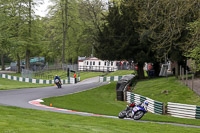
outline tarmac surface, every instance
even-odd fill
[[[59,88],[59,89],[55,86],[46,87],[38,88],[27,88],[23,89],[5,90],[1,90],[0,93],[0,105],[13,106],[24,108],[34,109],[45,110],[50,110],[48,109],[47,109],[39,107],[29,104],[29,100],[30,101],[37,99],[42,99],[44,98],[57,96],[68,95],[70,94],[88,90],[91,89],[107,84],[108,84],[107,82],[103,82],[99,83],[97,78],[92,78],[94,79],[84,81],[77,84],[62,85],[62,88]]]
[[[62,88],[59,88],[59,89],[55,86],[46,87],[38,88],[14,89],[16,90],[1,90],[0,93],[0,105],[11,106],[19,107],[23,108],[40,110],[57,112],[62,113],[73,114],[87,116],[103,117],[117,119],[119,118],[116,116],[108,116],[104,115],[81,112],[80,112],[64,109],[54,107],[50,107],[45,105],[40,104],[42,98],[43,99],[44,98],[58,96],[67,95],[84,91],[95,88],[99,86],[105,85],[109,83],[107,82],[98,82],[99,78],[95,76],[95,78],[88,79],[83,81],[76,84],[62,85]],[[137,121],[140,122],[151,123],[166,124],[179,126],[188,127],[200,128],[200,126],[189,125],[173,123],[160,122],[146,121]],[[133,120],[131,119],[124,119],[127,120]]]

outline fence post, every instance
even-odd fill
[[[186,70],[186,86],[188,86],[188,70]]]
[[[167,113],[164,111],[166,111],[165,108],[165,103],[163,103],[163,114]]]
[[[180,75],[179,79],[181,80],[182,74],[181,68],[182,69],[180,64]]]
[[[192,89],[193,91],[194,83],[194,74],[192,74]]]
[[[182,81],[184,85],[184,68],[182,68]]]

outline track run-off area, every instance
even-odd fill
[[[58,88],[54,86],[38,88],[27,88],[23,89],[7,90],[1,90],[0,93],[0,105],[11,106],[13,106],[23,108],[40,110],[56,112],[60,113],[64,113],[77,115],[88,116],[103,117],[107,118],[118,119],[118,117],[116,116],[110,116],[98,114],[88,113],[84,112],[80,112],[72,110],[57,108],[44,105],[41,103],[43,98],[44,98],[67,95],[84,91],[108,84],[108,82],[98,82],[98,77],[93,78],[89,79],[83,81],[76,84],[63,85],[62,88],[58,89]],[[147,121],[143,121],[139,120],[138,122],[165,124],[188,127],[200,128],[200,126],[188,125],[175,123],[159,122]],[[127,120],[133,120],[131,119],[124,119]]]

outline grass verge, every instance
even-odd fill
[[[0,128],[3,133],[7,132],[24,133],[51,133],[55,132],[58,133],[68,132],[71,133],[94,133],[92,132],[99,133],[128,133],[132,132],[151,133],[172,133],[176,132],[187,133],[189,132],[196,133],[200,132],[199,128],[182,127],[170,125],[166,125],[151,123],[146,123],[116,119],[105,118],[97,117],[93,117],[74,115],[64,114],[45,111],[40,111],[36,110],[26,109],[11,107],[0,106],[0,111],[1,109],[0,115],[1,119],[0,120]]]
[[[57,75],[62,79],[66,79],[67,77],[67,71],[57,70],[57,71],[55,70],[53,71],[49,71],[34,75],[33,74],[33,79],[38,79],[53,80],[55,76],[56,75]],[[81,80],[82,80],[93,77],[104,75],[106,73],[98,72],[80,72]],[[10,73],[12,74],[7,74],[9,75],[21,77],[21,74],[19,73]],[[70,76],[73,77],[73,73],[71,71]],[[78,74],[77,75],[78,77]]]
[[[98,72],[85,72],[81,71],[80,73],[81,81],[85,79],[86,79],[99,76],[108,76],[106,77],[113,76],[121,76],[130,74],[134,74],[135,72],[132,70],[119,70],[117,71],[108,73]],[[63,79],[67,78],[67,72],[65,71],[58,71],[54,70],[56,71],[48,71],[43,73],[37,74],[34,76],[32,77],[35,79],[42,79],[51,80],[53,79],[55,75],[57,75],[61,77],[61,79]],[[13,73],[9,74],[9,75],[21,77],[21,74],[19,73]],[[72,72],[70,76],[73,77],[73,73]]]
[[[139,81],[136,86],[133,92],[153,99],[159,101],[163,102],[166,104],[168,102],[183,103],[187,104],[200,105],[200,97],[194,92],[186,86],[181,84],[175,77],[170,77],[166,78],[158,78],[149,80]]]
[[[126,75],[133,74],[137,73],[133,70],[117,70],[119,71],[112,72],[105,75],[106,77],[115,76],[121,76]]]
[[[80,72],[80,77],[81,81],[89,78],[100,76],[105,75],[105,73],[99,72]]]
[[[36,84],[23,82],[11,80],[2,78],[0,78],[0,90],[4,90],[15,89],[27,88],[31,88],[42,87],[51,86],[51,84]]]
[[[115,90],[116,82],[111,82],[110,84],[103,86],[90,90],[87,91],[74,94],[65,96],[48,98],[44,99],[46,105],[50,105],[51,102],[54,107],[64,108],[78,111],[94,113],[108,115],[114,116],[118,116],[118,113],[123,110],[126,106],[127,103],[125,102],[116,101],[115,98],[116,98],[116,94]],[[187,119],[177,118],[169,116],[150,114],[152,113],[147,113],[142,119],[142,120],[166,122],[179,123],[193,125],[199,125],[200,127],[200,120]]]

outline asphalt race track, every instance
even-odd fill
[[[95,83],[96,79],[91,79],[90,82],[87,80],[83,82],[81,82],[77,84],[62,85],[62,88],[59,88],[59,89],[55,86],[46,87],[38,88],[27,88],[23,89],[7,90],[1,90],[0,93],[0,105],[13,106],[24,108],[34,109],[43,110],[50,110],[40,107],[39,107],[29,104],[29,100],[30,101],[37,99],[40,99],[50,97],[66,95],[83,91],[95,88],[109,83],[105,82],[96,82]]]
[[[36,99],[42,99],[44,98],[58,96],[67,95],[84,91],[95,88],[99,86],[105,85],[109,83],[107,82],[98,82],[98,76],[94,78],[88,79],[76,84],[63,85],[61,89],[60,87],[59,89],[55,86],[46,87],[38,88],[14,89],[16,90],[1,90],[0,93],[0,105],[11,106],[19,107],[23,108],[50,111],[62,113],[72,114],[88,116],[104,117],[118,119],[118,117],[114,116],[108,116],[96,114],[81,112],[74,111],[65,109],[61,109],[52,107],[44,106],[39,102],[38,103]],[[200,126],[187,125],[183,124],[169,123],[161,122],[143,121],[139,121],[142,122],[147,122],[163,124],[177,125],[178,126],[191,127],[200,128]],[[124,119],[127,120],[131,120],[129,119]]]

